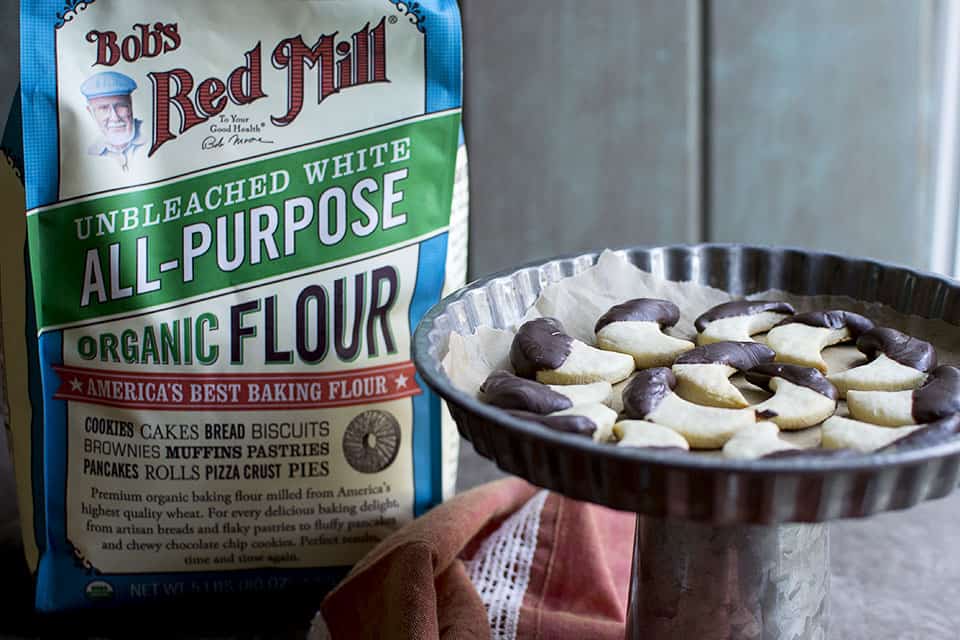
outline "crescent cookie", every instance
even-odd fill
[[[749,404],[740,391],[728,378],[738,371],[745,371],[765,362],[772,362],[775,353],[768,347],[755,342],[728,342],[712,343],[700,346],[680,356],[672,367],[672,371],[678,380],[677,393],[682,397],[692,402],[708,406],[731,408],[746,408]]]
[[[724,303],[712,308],[698,317],[695,322],[695,327],[699,333],[698,344],[725,341],[751,341],[751,335],[768,331],[787,317],[795,313],[794,307],[786,302],[772,301],[757,301],[743,300]]]
[[[748,382],[774,393],[771,398],[753,407],[760,418],[773,421],[783,430],[803,429],[820,423],[834,414],[838,404],[838,391],[817,369],[789,364],[769,363],[759,365],[748,371],[745,376]]]
[[[850,449],[863,453],[876,451],[893,443],[921,428],[920,426],[883,427],[838,416],[834,416],[823,422],[821,446],[826,449]]]
[[[935,368],[922,386],[915,390],[893,391],[866,391],[852,390],[847,392],[847,403],[850,414],[854,419],[885,426],[896,426],[931,422],[960,412],[960,368],[948,365]]]
[[[735,459],[757,459],[777,452],[798,449],[798,447],[783,440],[779,436],[780,431],[776,424],[771,422],[758,422],[756,424],[740,430],[725,444],[722,450],[724,457]]]
[[[602,381],[597,383],[578,385],[548,385],[520,377],[503,370],[492,372],[480,387],[482,399],[488,403],[502,408],[526,411],[543,415],[571,408],[576,405],[608,402],[612,394],[612,387],[609,382]]]
[[[628,417],[660,424],[675,430],[695,449],[719,449],[739,430],[756,422],[756,413],[750,409],[730,409],[702,406],[685,400],[673,391],[678,382],[670,369],[663,367],[644,370],[635,375],[623,392],[624,411]]]
[[[639,298],[614,306],[601,316],[595,325],[596,343],[599,348],[632,355],[638,368],[670,365],[677,356],[694,348],[693,342],[668,336],[661,330],[675,325],[679,319],[679,310],[675,304],[666,300],[646,298]]]
[[[916,447],[931,446],[952,440],[960,433],[960,414],[954,414],[947,417],[922,425],[914,431],[878,450],[883,452]]]
[[[522,324],[515,336],[510,349],[510,361],[517,375],[549,384],[580,384],[604,381],[613,384],[626,378],[634,371],[634,359],[629,355],[594,348],[565,334],[559,321],[552,318],[539,318]]]
[[[821,355],[822,350],[829,346],[856,339],[863,333],[873,328],[874,323],[864,316],[851,312],[840,310],[830,310],[796,314],[787,318],[768,332],[766,336],[766,342],[776,353],[776,361],[816,368],[826,375],[828,368]]]
[[[617,418],[616,412],[601,404],[587,404],[545,415],[515,410],[507,410],[510,414],[516,417],[532,421],[557,431],[592,437],[596,442],[606,442],[612,438],[612,428]]]
[[[617,446],[644,448],[676,448],[689,451],[689,444],[679,433],[672,429],[650,422],[639,420],[623,420],[616,423],[613,427],[613,433],[617,440]]]
[[[882,391],[896,391],[913,389],[921,385],[928,375],[937,365],[936,353],[930,343],[912,337],[893,329],[876,327],[863,333],[857,340],[857,348],[871,359],[867,363],[827,377],[837,388],[843,398],[849,390]]]

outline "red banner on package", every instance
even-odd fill
[[[168,410],[288,410],[338,407],[395,400],[423,393],[414,378],[415,369],[411,360],[391,365],[326,373],[186,374],[148,373],[135,374],[65,366],[54,367],[62,382],[54,397],[58,399],[116,407]]]

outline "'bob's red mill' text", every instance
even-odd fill
[[[269,117],[274,126],[287,126],[295,120],[303,108],[305,68],[316,68],[318,77],[318,103],[346,88],[379,82],[388,82],[386,75],[386,31],[384,18],[372,29],[369,23],[345,40],[336,43],[336,34],[321,35],[312,46],[307,45],[301,35],[285,38],[274,47],[270,58],[273,68],[287,71],[287,95],[284,115]],[[229,102],[243,106],[268,96],[262,89],[261,43],[245,53],[245,63],[232,70],[224,81],[213,76],[197,83],[192,74],[183,68],[147,73],[153,88],[154,123],[151,156],[165,143],[223,111]],[[96,45],[95,65],[112,66],[121,61],[134,62],[142,58],[152,58],[178,49],[182,42],[177,23],[158,24],[136,24],[134,33],[121,38],[116,32],[92,30],[86,34],[86,40]],[[171,122],[172,107],[180,113],[180,122],[175,132]]]

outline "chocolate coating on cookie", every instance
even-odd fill
[[[520,410],[540,414],[546,414],[570,408],[574,405],[569,398],[553,390],[546,385],[529,379],[519,377],[509,372],[500,370],[491,373],[481,386],[481,391],[488,403],[502,408]]]
[[[796,385],[808,388],[834,401],[838,401],[839,395],[837,389],[820,371],[814,368],[791,364],[773,363],[763,363],[745,372],[745,377],[748,382],[771,392],[770,383],[772,379],[778,377]]]
[[[787,314],[795,314],[795,309],[789,303],[778,301],[760,301],[742,300],[723,303],[712,308],[699,316],[695,322],[695,328],[701,333],[709,323],[720,319],[739,316],[748,316],[766,312],[771,312]]]
[[[564,333],[561,323],[556,318],[539,318],[524,323],[517,332],[512,343],[510,351],[510,360],[516,374],[525,378],[534,378],[538,371],[559,369],[570,355],[573,339]]]
[[[935,368],[937,364],[936,352],[930,343],[913,337],[891,328],[876,327],[864,333],[857,340],[857,348],[872,360],[882,353],[896,362],[923,372],[928,372]]]
[[[675,360],[675,364],[718,364],[727,365],[741,371],[751,369],[763,363],[773,362],[776,353],[767,346],[756,342],[723,341],[700,346],[681,355]]]
[[[960,413],[960,368],[948,365],[936,367],[924,384],[913,392],[911,413],[917,424],[921,424],[935,421],[950,415]]]
[[[592,436],[597,429],[597,425],[586,416],[574,415],[546,416],[524,411],[514,410],[508,410],[508,413],[519,418],[534,421],[554,430],[579,435],[588,436]]]
[[[662,329],[673,326],[679,321],[679,309],[674,303],[667,300],[648,298],[638,298],[613,306],[597,320],[594,332],[598,332],[604,327],[612,323],[624,321],[657,322]]]
[[[931,446],[948,441],[960,434],[960,414],[954,414],[936,421],[931,422],[922,428],[916,430],[878,450],[878,452],[885,452],[907,448]]]
[[[816,311],[797,314],[783,320],[779,326],[794,323],[804,324],[810,326],[837,329],[847,328],[854,340],[875,326],[873,321],[859,314],[843,310],[830,310],[828,311]]]
[[[635,374],[622,393],[624,412],[631,418],[642,419],[654,410],[666,396],[672,393],[677,383],[676,378],[670,369],[665,367],[658,367],[641,371]]]

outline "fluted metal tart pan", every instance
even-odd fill
[[[455,387],[441,366],[451,332],[471,333],[481,326],[508,328],[524,315],[546,285],[576,274],[594,265],[600,253],[588,253],[539,262],[482,278],[444,299],[427,313],[414,334],[414,360],[421,376],[447,403],[461,433],[481,455],[493,460],[501,469],[573,498],[650,516],[726,524],[775,524],[793,522],[822,522],[838,518],[865,517],[883,511],[908,508],[924,500],[942,497],[954,490],[960,478],[960,438],[926,448],[834,459],[807,457],[746,461],[696,456],[681,452],[621,448],[550,430],[483,403]],[[738,245],[703,244],[624,249],[617,251],[638,267],[669,280],[700,282],[740,296],[775,288],[798,295],[839,295],[886,305],[900,312],[960,325],[960,284],[956,280],[876,261],[801,250]]]

